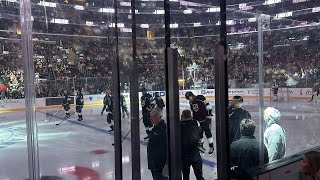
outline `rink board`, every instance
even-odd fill
[[[278,93],[286,97],[288,99],[310,99],[312,92],[312,88],[280,88]],[[4,100],[0,100],[0,112],[19,110],[25,110],[25,99],[6,99]],[[44,108],[61,107],[63,97],[49,97],[47,98],[36,98],[36,108],[40,109]],[[259,89],[247,88],[249,89],[229,89],[229,97],[231,98],[236,95],[242,96],[245,99],[259,99]],[[185,99],[185,93],[188,91],[192,91],[196,95],[203,95],[210,100],[214,100],[215,96],[215,89],[202,89],[198,90],[179,90],[179,96],[180,100]],[[104,94],[99,94],[95,95],[84,95],[84,102],[85,106],[102,105]],[[264,88],[263,94],[265,99],[270,100],[271,88]],[[164,91],[150,91],[149,93],[153,96],[155,92],[158,92],[165,100],[166,92]],[[123,93],[127,103],[131,100],[129,98],[129,93]],[[139,97],[142,95],[140,91]],[[72,99],[75,101],[75,98]],[[74,102],[71,104],[75,104]]]

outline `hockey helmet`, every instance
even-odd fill
[[[190,96],[194,96],[194,95],[191,91],[187,91],[185,94],[186,99],[189,99]]]

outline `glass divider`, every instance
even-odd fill
[[[21,21],[22,39],[22,43],[23,55],[22,53],[23,60],[25,91],[26,120],[27,130],[27,137],[29,174],[29,178],[33,180],[40,180],[39,160],[38,139],[38,134],[36,118],[35,107],[35,76],[33,56],[32,33],[31,5],[30,0],[20,0],[20,15]]]

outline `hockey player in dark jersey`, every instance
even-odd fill
[[[155,100],[156,107],[160,108],[162,111],[165,106],[164,102],[160,95],[159,96],[159,92],[155,92],[155,95],[153,99]]]
[[[317,101],[318,97],[319,99],[320,91],[320,83],[315,83],[312,89],[312,96],[310,101],[309,102],[313,101],[315,96]]]
[[[110,128],[109,132],[114,131],[113,118],[113,98],[111,92],[109,92],[110,94],[109,93],[107,97],[106,95],[106,111],[108,112],[107,117],[107,122]]]
[[[106,94],[104,97],[103,102],[103,106],[104,104],[102,111],[101,110],[101,115],[103,115],[103,113],[106,109],[107,105],[107,100],[109,97],[110,95],[111,97],[111,94],[109,90],[108,91],[107,89]]]
[[[273,81],[272,89],[271,87],[272,93],[272,100],[274,101],[278,101],[278,97],[279,85],[276,80],[275,78]]]
[[[125,98],[122,93],[120,96],[120,104],[122,111],[122,117],[124,118],[126,114],[128,118],[129,116],[129,115],[126,104]]]
[[[81,89],[79,89],[77,93],[76,100],[76,111],[78,115],[78,121],[82,121],[83,119],[82,113],[82,109],[84,104],[84,101],[83,96],[81,92]]]
[[[212,155],[214,151],[213,139],[210,127],[211,122],[212,110],[212,106],[207,102],[205,97],[202,95],[195,96],[192,92],[188,91],[185,95],[186,99],[189,100],[190,107],[193,113],[193,119],[198,121],[201,127],[200,132],[201,143],[199,148],[201,152],[205,152],[205,150],[203,147],[203,133],[205,133],[206,137],[207,137],[209,146],[210,148],[208,154]]]
[[[149,94],[148,94],[146,89],[144,87],[142,90],[142,95],[140,99],[141,101],[142,111],[143,121],[147,135],[144,139],[148,139],[149,138],[149,134],[151,131],[153,127],[153,126],[150,119],[150,114],[151,110],[155,107],[154,106],[152,99],[152,96]]]
[[[64,96],[63,103],[62,105],[65,111],[66,115],[65,117],[68,118],[70,117],[70,111],[69,113],[70,107],[71,98],[68,94],[66,89],[64,92]]]

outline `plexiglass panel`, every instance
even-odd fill
[[[28,178],[28,164],[27,141],[26,118],[24,108],[25,108],[24,93],[24,80],[22,52],[21,25],[20,27],[20,6],[19,2],[13,1],[1,1],[0,4],[0,70],[0,117],[1,120],[0,127],[1,134],[0,139],[0,148],[1,154],[0,158],[1,162],[0,174],[0,179],[24,179]],[[16,172],[17,164],[21,165],[19,173]]]
[[[114,179],[114,149],[112,145],[114,137],[107,122],[112,112],[112,65],[116,53],[114,49],[117,45],[115,39],[115,21],[114,16],[115,10],[112,2],[78,1],[32,1],[33,31],[33,48],[35,65],[37,96],[46,98],[42,100],[46,108],[38,109],[37,114],[41,175],[54,175],[66,179],[76,178],[81,179]]]
[[[318,34],[318,22],[317,18],[319,2],[278,1],[252,2],[237,2],[229,1],[228,6],[229,10],[227,23],[228,27],[228,42],[229,96],[230,100],[229,119],[229,131],[231,148],[230,158],[232,166],[239,166],[238,170],[232,171],[235,176],[246,176],[255,168],[264,164],[289,159],[290,156],[318,146],[317,142],[319,135],[315,129],[320,125],[312,118],[318,114],[318,110],[312,110],[316,105],[318,88],[318,66],[313,59],[318,56],[319,39]],[[245,144],[250,142],[250,146]]]
[[[215,101],[214,63],[216,54],[216,49],[219,42],[220,23],[220,3],[212,4],[212,1],[201,1],[203,2],[194,1],[190,2],[184,1],[170,3],[170,21],[171,47],[176,48],[179,54],[178,61],[178,76],[180,100],[179,104],[181,117],[180,121],[181,133],[181,160],[183,179],[202,179],[217,179],[216,135],[216,124],[214,111]]]

